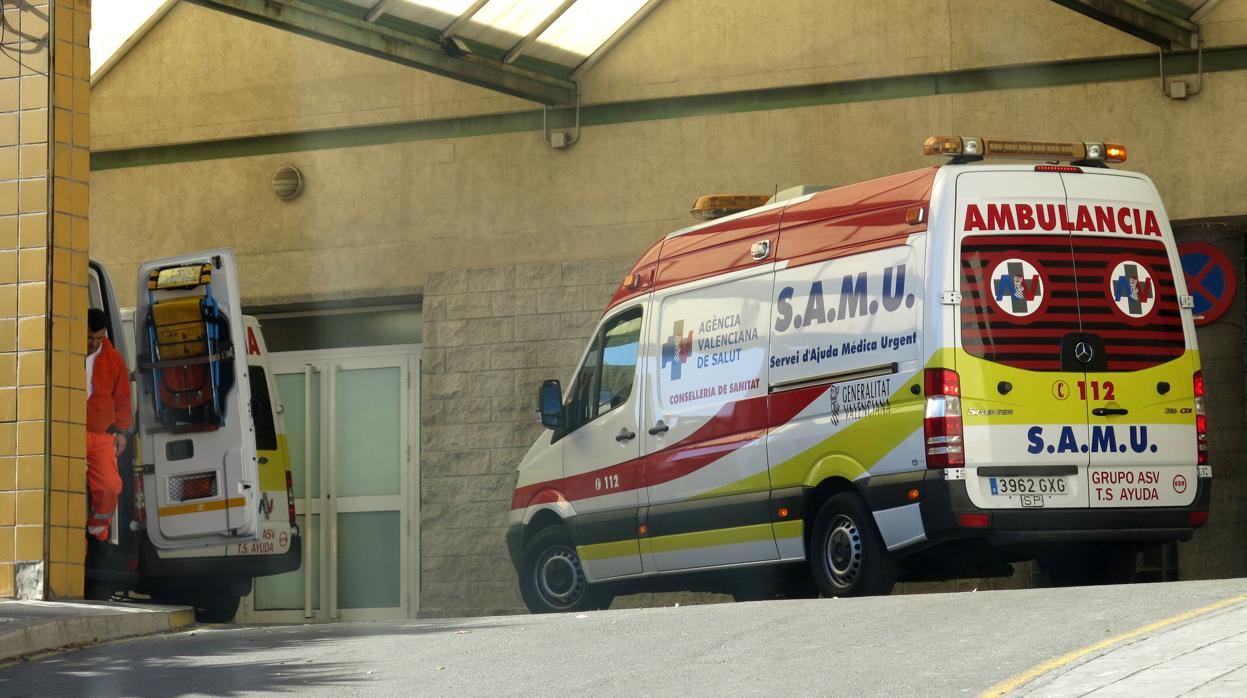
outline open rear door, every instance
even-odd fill
[[[230,250],[212,250],[143,263],[139,268],[134,327],[138,361],[140,426],[149,537],[158,548],[169,549],[255,540],[258,534],[258,478],[255,430],[249,410],[251,405],[244,322],[240,307],[236,263]]]

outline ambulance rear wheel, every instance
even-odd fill
[[[520,578],[521,593],[527,607],[532,613],[552,613],[598,609],[608,607],[611,598],[588,582],[581,561],[569,536],[563,528],[555,526],[540,530],[525,547],[521,561]]]
[[[827,500],[817,514],[810,542],[810,558],[813,577],[824,596],[863,596],[888,594],[895,582],[897,574],[897,561],[887,551],[868,511],[859,498],[851,493],[840,493]]]

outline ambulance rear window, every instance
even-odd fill
[[[1185,345],[1173,274],[1165,247],[1157,240],[1095,236],[1011,235],[971,235],[963,241],[961,257],[962,347],[972,355],[1016,368],[1041,371],[1062,371],[1061,343],[1064,336],[1079,331],[1097,335],[1104,343],[1108,371],[1132,371],[1157,365],[1182,355]]]
[[[250,366],[249,370],[252,400],[252,412],[256,435],[256,445],[258,451],[272,451],[277,450],[277,441],[272,403],[268,389],[266,372],[258,366]]]

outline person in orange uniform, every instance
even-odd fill
[[[88,311],[88,354],[86,358],[87,393],[87,480],[90,491],[90,506],[87,523],[88,535],[100,540],[108,540],[111,520],[123,486],[118,471],[117,457],[126,448],[127,436],[132,424],[130,384],[124,360],[108,339],[105,314],[101,309],[93,308]]]

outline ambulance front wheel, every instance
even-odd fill
[[[813,577],[824,596],[854,596],[887,595],[891,590],[897,575],[896,559],[888,553],[874,524],[872,516],[858,497],[851,493],[840,493],[827,500],[817,514],[810,542],[810,558]]]
[[[612,596],[588,583],[581,561],[565,529],[555,526],[540,530],[525,547],[521,558],[520,587],[522,596],[529,610],[534,613],[551,613],[600,609],[609,606]]]

